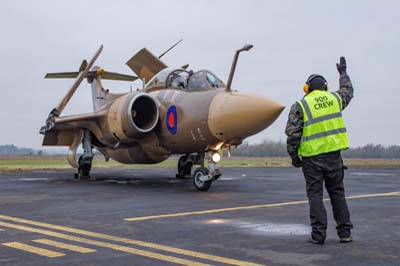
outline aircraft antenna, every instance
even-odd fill
[[[174,48],[181,42],[184,40],[182,39],[180,39],[180,40],[168,49],[158,57],[160,59],[166,54]]]

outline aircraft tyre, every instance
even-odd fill
[[[91,165],[87,164],[84,165],[78,169],[79,173],[79,178],[82,179],[89,179],[90,177],[90,173]]]
[[[78,174],[78,178],[81,179],[89,179],[90,177],[90,171],[92,166],[91,163],[87,163],[83,162],[83,157],[81,156],[79,160]]]
[[[195,187],[200,191],[207,191],[210,187],[212,183],[212,181],[210,180],[206,181],[202,181],[201,178],[209,175],[209,171],[207,168],[203,167],[200,167],[196,169],[193,176],[193,182]]]

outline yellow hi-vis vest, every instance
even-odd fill
[[[314,90],[298,102],[301,107],[303,112],[304,122],[303,132],[298,152],[299,156],[308,157],[330,152],[348,149],[349,145],[345,125],[342,116],[342,99],[338,93],[331,93],[326,91]]]

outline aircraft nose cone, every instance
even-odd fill
[[[239,143],[245,138],[261,131],[268,127],[277,119],[284,108],[282,105],[269,99],[258,96],[246,94],[239,94],[222,92],[222,93],[216,95],[211,102],[209,110],[208,123],[211,132],[216,138],[225,142]]]

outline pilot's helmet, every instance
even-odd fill
[[[179,88],[186,88],[187,83],[187,79],[183,77],[178,77],[174,79],[172,83],[172,87]]]

